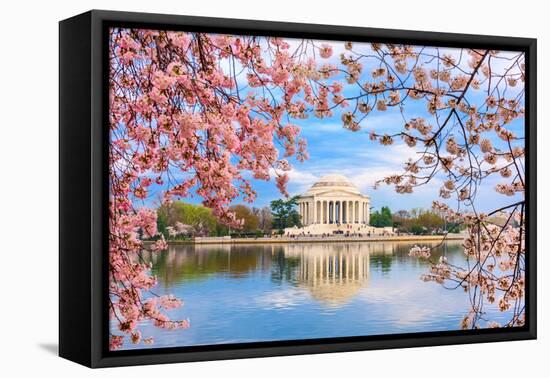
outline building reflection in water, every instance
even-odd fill
[[[370,273],[370,246],[362,243],[330,244],[314,243],[316,244],[293,244],[285,245],[284,249],[285,257],[292,258],[298,258],[300,262],[296,279],[298,286],[306,288],[314,299],[330,307],[338,307],[350,301],[363,288],[367,286]]]
[[[207,245],[195,245],[189,244],[171,245],[167,251],[159,253],[150,253],[144,252],[142,258],[153,263],[153,272],[158,278],[160,286],[169,289],[175,286],[220,277],[235,279],[244,279],[252,275],[270,275],[272,283],[277,286],[287,284],[303,288],[318,302],[328,306],[340,306],[346,304],[364,288],[368,285],[370,270],[375,270],[388,275],[393,264],[410,259],[407,252],[411,245],[395,243],[360,243],[356,242],[328,243],[260,244],[233,245],[229,244]]]

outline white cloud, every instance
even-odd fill
[[[303,193],[316,182],[317,182],[320,176],[311,171],[307,169],[304,170],[293,167],[290,171],[286,172],[289,177],[289,193],[293,195],[297,195]],[[276,177],[277,175],[274,169],[270,169],[270,173],[271,177]]]
[[[356,150],[343,158],[335,158],[325,157],[317,160],[313,159],[293,168],[289,173],[289,191],[292,195],[301,194],[306,191],[323,176],[335,173],[344,175],[359,188],[361,192],[371,196],[372,205],[376,207],[387,205],[398,208],[429,207],[433,199],[438,197],[439,189],[442,185],[444,179],[437,177],[432,178],[429,184],[417,188],[413,194],[397,194],[393,186],[382,185],[377,190],[373,188],[375,182],[391,175],[403,173],[403,165],[410,158],[417,158],[417,149],[408,147],[404,144],[397,144],[387,147],[366,143],[363,151],[358,152]]]
[[[376,165],[380,165],[384,167],[393,166],[402,168],[404,163],[409,159],[413,159],[414,160],[419,158],[419,148],[411,148],[403,143],[397,143],[389,147],[377,146],[373,151],[371,145],[365,146],[365,150],[359,154],[359,158],[369,159]]]
[[[259,297],[256,301],[263,309],[270,310],[281,310],[290,309],[294,307],[302,304],[307,299],[307,295],[301,290],[294,288],[291,288],[283,290],[278,290],[266,293],[265,295]]]
[[[334,133],[339,133],[343,132],[343,126],[341,122],[321,122],[317,123],[311,122],[307,125],[300,125],[302,132],[308,134],[313,132]]]
[[[288,172],[290,180],[294,183],[298,185],[307,185],[315,183],[320,177],[310,172],[305,171],[296,169],[292,169],[292,170]]]

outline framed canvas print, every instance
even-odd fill
[[[97,367],[528,339],[536,338],[536,41],[532,39],[101,11],[92,11],[60,22],[60,356],[91,367]]]

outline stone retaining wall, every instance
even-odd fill
[[[215,237],[202,237],[193,239],[195,244],[246,244],[269,243],[310,243],[317,242],[321,243],[332,242],[383,242],[387,241],[406,242],[433,242],[442,241],[443,236],[439,235],[416,236],[414,235],[402,235],[400,236],[386,236],[356,237],[334,236],[323,237],[317,236],[310,237],[304,236],[292,238],[293,237],[275,237],[243,238]],[[448,234],[446,237],[447,240],[463,240],[464,236],[461,234]],[[193,243],[193,241],[183,241],[183,243]]]

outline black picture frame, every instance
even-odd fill
[[[90,367],[102,367],[303,354],[396,348],[536,339],[536,334],[536,105],[536,39],[336,26],[153,14],[93,10],[62,21],[59,25],[59,97],[60,157],[59,291],[59,356]],[[526,195],[527,212],[526,301],[526,325],[518,328],[435,332],[377,336],[362,336],[331,339],[316,339],[205,346],[165,348],[110,352],[107,347],[108,319],[106,308],[107,290],[107,262],[108,244],[106,235],[108,219],[107,207],[108,189],[107,164],[107,92],[108,88],[107,31],[110,26],[119,26],[256,35],[271,35],[329,40],[393,42],[437,46],[478,48],[523,51],[526,55],[526,160],[527,170]]]

